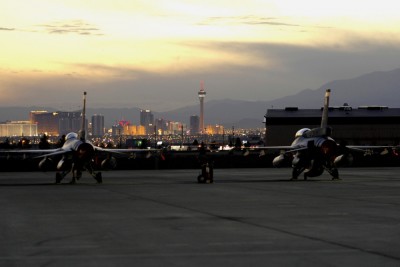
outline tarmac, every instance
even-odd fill
[[[327,174],[304,181],[289,181],[290,169],[259,168],[255,169],[215,169],[213,184],[197,184],[198,170],[159,170],[113,171],[103,173],[103,184],[97,184],[87,173],[74,185],[68,185],[69,177],[59,185],[54,184],[55,172],[0,172],[0,266],[231,266],[400,266],[400,168],[346,168],[340,170],[342,181],[331,181]]]

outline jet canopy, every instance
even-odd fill
[[[308,128],[303,128],[299,130],[298,130],[295,135],[295,139],[296,138],[303,136],[303,134],[311,130]]]
[[[78,137],[78,134],[73,132],[71,132],[66,135],[66,140],[75,139],[79,138]]]

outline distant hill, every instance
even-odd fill
[[[395,70],[384,72],[375,72],[363,75],[359,77],[351,79],[333,81],[323,85],[319,89],[313,90],[308,89],[302,91],[297,94],[269,101],[246,101],[227,99],[205,101],[205,116],[206,124],[221,124],[229,128],[233,126],[237,128],[263,127],[262,121],[267,109],[270,108],[282,108],[290,106],[295,106],[301,108],[319,108],[322,106],[325,89],[329,88],[332,90],[331,101],[332,106],[340,106],[346,103],[353,107],[365,105],[377,105],[393,107],[400,107],[400,68]],[[95,114],[101,114],[105,116],[105,120],[106,126],[110,126],[118,120],[124,119],[130,121],[134,124],[139,124],[139,108],[98,108],[96,109],[88,108],[88,116]],[[199,105],[193,105],[166,112],[154,112],[155,118],[163,118],[174,121],[182,121],[188,124],[190,115],[199,115]],[[25,107],[0,107],[0,121],[4,121],[11,118],[14,120],[29,120],[29,111],[37,109],[46,109],[50,111],[55,111],[51,108]]]
[[[352,79],[333,81],[323,85],[319,89],[313,90],[308,89],[302,91],[297,94],[269,101],[245,101],[225,99],[205,102],[205,112],[206,122],[214,124],[219,123],[229,127],[233,125],[240,127],[254,127],[259,127],[268,108],[283,108],[288,107],[311,108],[322,108],[325,89],[332,89],[331,102],[331,106],[341,106],[346,103],[353,107],[357,107],[365,105],[372,105],[387,106],[393,108],[400,107],[400,69],[395,70],[386,72],[374,72]],[[188,117],[191,114],[199,114],[199,107],[196,105],[175,110],[164,113],[165,117],[180,120],[187,120],[184,116]]]
[[[363,75],[356,78],[344,80],[336,80],[323,85],[318,90],[304,90],[295,95],[285,97],[268,102],[265,102],[270,106],[278,107],[295,106],[303,108],[313,108],[322,106],[323,97],[325,90],[329,88],[332,89],[331,101],[331,105],[335,105],[340,106],[347,102],[351,107],[356,107],[366,105],[375,105],[393,107],[391,108],[400,107],[400,69],[396,69],[396,70],[384,72],[375,72]]]

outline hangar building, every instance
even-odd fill
[[[389,108],[385,106],[362,106],[354,109],[346,105],[339,107],[329,107],[328,124],[332,129],[332,138],[339,143],[344,142],[348,145],[398,145],[400,141],[400,108]],[[270,146],[275,145],[290,145],[294,138],[295,133],[302,128],[314,128],[320,126],[322,113],[322,109],[300,109],[296,107],[288,107],[284,109],[268,109],[265,118],[266,135],[265,140],[266,145]]]

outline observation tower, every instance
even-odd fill
[[[199,90],[198,95],[200,102],[200,120],[199,125],[201,134],[202,133],[204,133],[204,100],[206,93],[204,89],[204,83],[205,82],[201,81],[200,86],[200,92]]]

